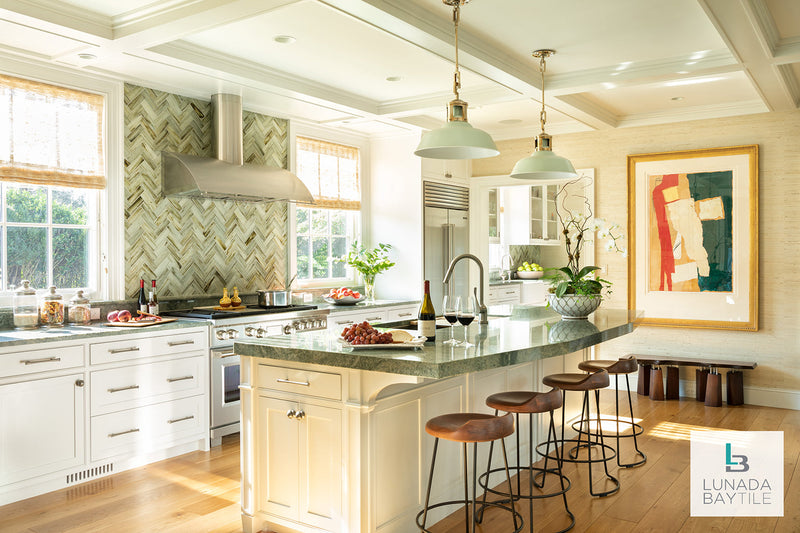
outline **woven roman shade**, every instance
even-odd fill
[[[0,180],[39,185],[100,189],[105,187],[103,134],[104,100],[103,96],[0,74]]]
[[[297,137],[296,155],[297,161],[297,175],[304,183],[314,197],[315,202],[314,207],[348,210],[361,210],[361,197],[359,179],[359,150],[353,147],[301,137]]]

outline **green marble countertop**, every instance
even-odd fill
[[[161,332],[166,330],[208,326],[208,322],[181,320],[173,322],[143,327],[122,327],[104,326],[99,323],[88,326],[67,326],[59,328],[42,328],[27,330],[0,330],[0,350],[10,347],[30,345],[51,342],[71,341],[80,342],[88,338],[114,337],[123,334],[152,333]]]
[[[482,370],[518,364],[544,358],[563,355],[630,333],[634,328],[634,322],[639,315],[635,311],[608,309],[600,309],[587,320],[561,320],[557,314],[544,306],[490,306],[489,325],[474,323],[466,328],[467,339],[476,346],[466,347],[453,346],[442,344],[449,336],[447,329],[438,329],[436,343],[417,349],[362,349],[345,347],[338,342],[339,332],[333,331],[306,332],[292,335],[237,341],[233,347],[239,355],[330,366],[433,378],[444,378]],[[456,339],[463,339],[464,327],[458,326],[452,330]]]

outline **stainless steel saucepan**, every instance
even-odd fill
[[[261,307],[286,306],[291,304],[291,286],[297,275],[296,273],[291,279],[287,285],[288,289],[284,290],[257,290],[258,298],[258,305]]]

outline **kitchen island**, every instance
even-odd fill
[[[324,531],[350,533],[415,531],[414,516],[423,504],[433,441],[424,431],[425,421],[442,413],[464,411],[489,412],[483,403],[487,395],[504,390],[542,390],[541,377],[555,372],[576,371],[578,362],[588,357],[590,346],[632,332],[637,313],[625,310],[599,310],[587,320],[565,321],[543,307],[504,306],[490,309],[489,325],[473,324],[466,328],[467,339],[476,346],[464,347],[445,345],[448,329],[438,329],[436,342],[420,349],[350,348],[338,342],[339,331],[313,332],[237,342],[234,351],[243,357],[241,369],[242,445],[242,515],[244,531],[309,532]],[[443,445],[432,495],[435,501],[458,498],[461,492],[460,447]],[[429,514],[429,524],[444,517],[445,511]],[[464,328],[455,327],[454,336],[463,339]],[[577,399],[568,408],[569,415],[577,411]],[[528,442],[522,442],[520,452],[527,455]],[[541,427],[534,427],[536,440]]]

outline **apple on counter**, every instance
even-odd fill
[[[332,299],[337,300],[348,297],[356,299],[360,299],[361,295],[359,291],[354,291],[346,287],[342,287],[338,289],[331,289],[327,295],[327,297]]]
[[[517,270],[519,272],[530,272],[541,271],[544,269],[538,264],[534,263],[530,264],[527,262],[523,262],[522,266],[519,266]]]

